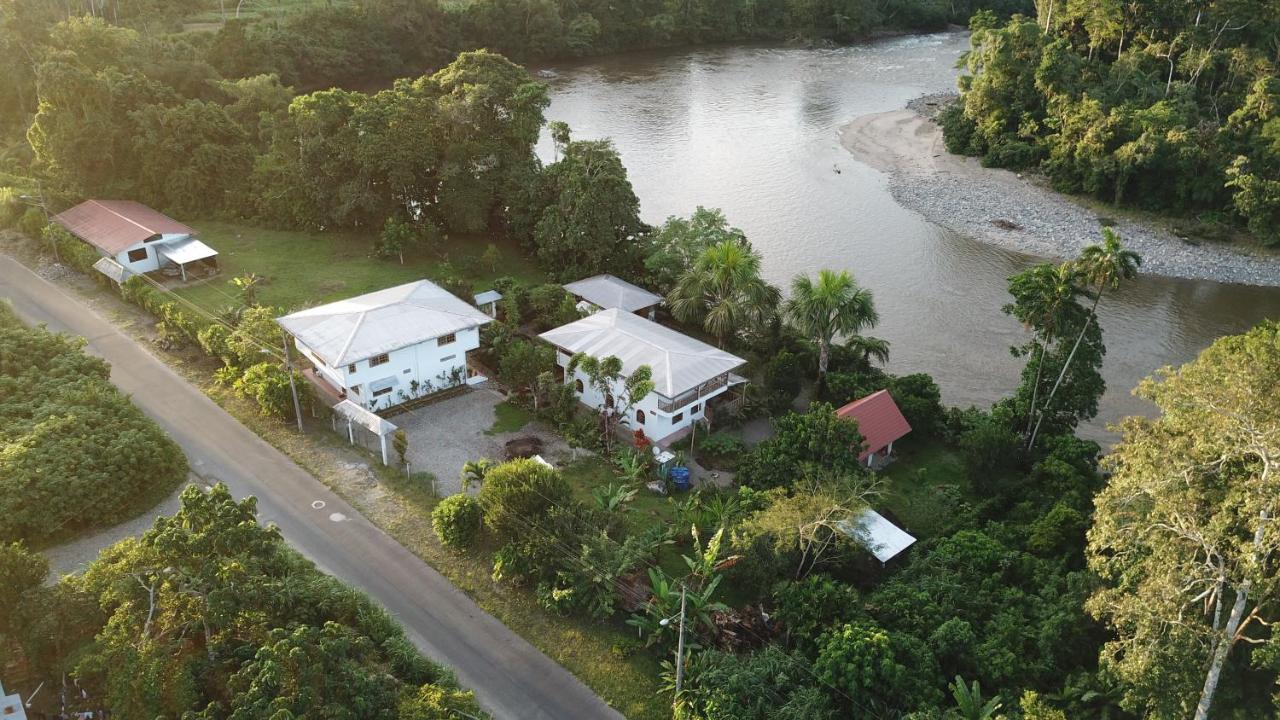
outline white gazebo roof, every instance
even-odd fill
[[[473,299],[475,305],[482,306],[502,300],[503,296],[496,290],[491,289],[474,295]]]
[[[217,256],[218,252],[194,237],[188,237],[174,242],[160,245],[157,249],[159,254],[173,262],[182,265]]]
[[[615,356],[622,362],[624,374],[630,374],[643,365],[650,366],[656,391],[668,398],[673,398],[707,381],[744,365],[745,360],[659,324],[620,309],[609,309],[541,334],[541,338],[573,354],[580,352],[596,358]]]
[[[564,289],[571,294],[603,309],[618,309],[628,312],[633,312],[659,304],[663,301],[662,297],[624,280],[609,274],[602,274],[563,285]]]
[[[343,400],[332,408],[338,416],[353,423],[369,430],[379,437],[384,437],[393,433],[397,430],[397,426],[350,400]]]
[[[296,312],[277,319],[278,323],[330,366],[337,367],[491,322],[492,318],[428,280],[420,280],[352,298]]]
[[[915,538],[896,526],[878,513],[868,508],[855,517],[848,520],[838,521],[832,524],[842,533],[858,541],[882,563],[886,562],[895,557],[916,542]]]

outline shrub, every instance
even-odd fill
[[[987,167],[994,167],[1018,170],[1034,166],[1039,163],[1044,154],[1041,146],[1018,140],[1004,140],[990,148],[988,152],[982,159],[982,164]]]
[[[530,523],[543,523],[550,509],[570,503],[572,493],[571,488],[558,471],[529,459],[517,459],[499,465],[488,471],[478,499],[484,510],[484,522],[500,539],[508,541],[519,539],[527,535]]]
[[[469,547],[475,543],[482,526],[483,512],[478,501],[468,495],[460,493],[445,498],[434,508],[431,515],[433,528],[441,543],[448,547],[459,549]]]
[[[252,399],[257,402],[263,415],[273,417],[282,418],[293,414],[292,395],[288,375],[282,366],[272,362],[264,362],[248,367],[232,386],[234,391],[241,396]],[[300,378],[295,377],[295,384],[301,393],[306,386],[300,382]]]
[[[41,209],[34,207],[29,207],[23,212],[18,221],[18,230],[32,239],[36,239],[42,237],[42,231],[46,225],[47,221],[44,213]]]
[[[771,413],[780,413],[788,410],[800,391],[805,373],[802,358],[783,349],[768,360],[763,369],[763,384],[765,391],[765,402]]]
[[[961,452],[971,476],[977,481],[991,476],[1005,473],[1018,465],[1021,461],[1023,453],[1021,437],[1010,429],[1002,422],[988,415],[984,415],[960,436],[959,443]]]
[[[784,623],[788,631],[790,641],[806,651],[815,650],[820,634],[827,628],[835,624],[854,621],[863,615],[862,604],[857,590],[824,574],[812,574],[802,580],[796,581],[782,581],[774,585],[772,592],[776,617]]]
[[[92,248],[72,235],[68,231],[56,224],[47,224],[41,232],[45,241],[55,246],[60,260],[64,264],[82,272],[88,273],[101,256]]]
[[[984,149],[982,141],[975,124],[965,115],[963,102],[957,102],[950,105],[938,114],[937,121],[943,131],[945,144],[948,151],[954,154],[969,155],[979,155],[983,153]]]
[[[939,388],[930,375],[923,373],[918,373],[889,379],[887,388],[906,419],[916,433],[931,435],[938,431],[944,414]]]

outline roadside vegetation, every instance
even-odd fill
[[[22,324],[8,305],[0,300],[0,517],[0,542],[24,541],[32,547],[44,546],[122,522],[155,505],[185,479],[188,465],[177,445],[110,383],[108,364],[84,351],[84,340]]]
[[[0,647],[38,676],[74,678],[76,692],[48,693],[34,698],[41,713],[111,712],[130,717],[170,716],[206,720],[247,717],[350,717],[355,708],[363,718],[413,718],[478,717],[482,714],[471,692],[459,689],[448,671],[422,658],[391,617],[355,590],[326,575],[286,546],[276,529],[257,525],[254,498],[235,501],[224,485],[205,491],[189,485],[175,516],[158,518],[151,530],[106,549],[84,572],[46,585],[47,563],[20,544],[0,544],[0,578],[4,578],[7,600],[0,609]]]

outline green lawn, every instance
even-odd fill
[[[487,429],[486,434],[493,435],[518,431],[524,428],[533,418],[533,414],[528,410],[504,400],[495,407],[495,420],[491,428]]]
[[[882,501],[912,533],[921,539],[932,537],[954,511],[956,492],[962,497],[969,495],[970,489],[966,469],[957,452],[932,439],[911,438],[894,448],[899,459],[882,473],[887,483]]]
[[[451,236],[439,253],[406,254],[404,265],[393,259],[383,260],[373,255],[373,238],[358,234],[271,230],[224,222],[198,221],[190,224],[198,230],[202,240],[219,252],[220,275],[202,284],[180,289],[178,293],[212,313],[241,301],[230,279],[251,272],[265,278],[258,290],[258,302],[290,310],[349,297],[426,277],[438,281],[450,276],[465,278],[476,291],[489,288],[494,278],[506,274],[528,282],[541,282],[545,277],[515,244],[495,242],[503,258],[495,272],[478,261],[490,241],[482,237]]]

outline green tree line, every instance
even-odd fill
[[[1277,77],[1277,35],[1280,31],[1280,5],[1273,0],[1190,3],[1044,0],[1035,18],[1016,16],[1004,25],[985,12],[975,16],[974,31],[960,84],[961,100],[941,117],[950,151],[982,156],[985,164],[1013,168],[1039,167],[1061,191],[1087,194],[1122,205],[1199,216],[1207,221],[1244,224],[1266,243],[1280,243],[1280,81]]]

